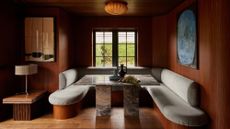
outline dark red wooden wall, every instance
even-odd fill
[[[177,61],[176,54],[176,36],[177,14],[184,9],[196,1],[194,0],[186,0],[185,2],[173,10],[168,15],[160,17],[153,18],[153,26],[156,26],[153,29],[153,45],[160,48],[158,49],[167,49],[167,51],[153,53],[153,65],[161,64],[161,66],[166,66],[170,69],[189,78],[193,79],[198,82],[201,86],[201,108],[209,114],[210,118],[210,123],[207,129],[229,129],[230,127],[229,121],[230,117],[230,102],[229,104],[230,86],[229,74],[230,70],[230,62],[229,58],[230,54],[230,37],[229,33],[230,23],[229,7],[230,3],[228,0],[197,0],[198,12],[198,44],[199,69],[194,69],[180,65]],[[162,58],[166,55],[167,53],[167,58]],[[156,33],[160,30],[160,33]]]
[[[44,62],[46,63],[39,62],[35,62],[39,65],[38,73],[29,77],[29,85],[31,89],[43,89],[52,92],[58,89],[58,76],[59,72],[61,72],[69,68],[73,65],[71,57],[72,47],[73,42],[72,35],[72,29],[71,23],[72,21],[70,15],[61,9],[57,8],[27,8],[22,10],[24,11],[24,17],[30,16],[35,17],[54,17],[55,19],[55,62]],[[22,59],[22,63],[24,61],[23,57]],[[23,34],[23,29],[22,32]]]
[[[98,28],[110,28],[114,29],[121,28],[133,28],[137,30],[138,34],[138,43],[137,48],[138,46],[137,58],[138,58],[137,62],[138,66],[151,66],[152,64],[152,51],[151,47],[152,45],[152,41],[151,34],[152,36],[151,23],[151,17],[75,17],[75,28],[74,26],[75,32],[75,51],[73,55],[75,57],[74,61],[75,61],[76,66],[92,66],[92,50],[92,35],[93,29]]]
[[[230,63],[229,59],[230,53],[230,37],[229,33],[230,23],[229,9],[230,0],[197,0],[198,12],[198,19],[199,69],[194,69],[183,66],[177,63],[176,56],[176,26],[177,14],[182,10],[192,4],[196,0],[187,0],[166,15],[154,17],[81,17],[66,13],[61,9],[55,8],[25,9],[23,14],[30,16],[53,16],[57,18],[56,43],[56,62],[48,63],[39,63],[39,74],[30,77],[30,88],[47,90],[51,92],[58,88],[58,73],[71,67],[84,66],[92,66],[92,32],[93,28],[102,27],[122,28],[123,27],[136,28],[138,31],[138,66],[153,66],[166,67],[174,71],[198,82],[201,86],[201,108],[205,110],[210,116],[210,124],[208,129],[229,129],[230,127],[228,120],[230,119],[230,104],[228,99],[230,92],[230,82],[229,78],[230,68]],[[23,30],[21,18],[16,7],[11,3],[7,3],[1,4],[0,19],[1,28],[0,33],[1,44],[0,51],[0,99],[16,92],[18,88],[14,83],[19,78],[14,75],[14,64],[24,63],[22,58],[23,42],[20,34]],[[0,104],[0,116],[3,116],[6,108]]]
[[[14,64],[16,63],[17,59],[17,47],[18,49],[20,43],[18,39],[19,39],[18,31],[20,27],[18,27],[19,23],[18,22],[18,11],[17,7],[12,4],[12,2],[8,1],[3,1],[0,5],[1,10],[0,13],[0,64],[0,120],[6,116],[10,113],[11,109],[9,106],[3,106],[2,102],[2,98],[3,98],[10,95],[15,93],[20,87],[20,85],[15,85],[16,83],[15,84],[16,79],[14,73]]]

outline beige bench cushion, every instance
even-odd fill
[[[170,89],[165,86],[148,86],[150,87],[145,87],[150,94],[157,106],[163,115],[169,120],[173,122],[181,125],[190,126],[201,126],[207,123],[208,119],[207,115],[200,109],[195,107],[193,107],[191,106],[178,96],[171,91]]]
[[[63,89],[69,86],[74,83],[77,79],[77,70],[75,69],[70,69],[68,70],[67,70],[63,72],[59,73],[59,90]]]
[[[165,69],[163,69],[161,76],[162,83],[163,83],[171,90],[177,95],[179,96],[186,102],[192,106],[199,106],[199,88],[198,84],[194,81],[187,78],[169,70]]]
[[[72,85],[64,89],[60,90],[58,90],[53,93],[49,96],[49,102],[54,105],[68,105],[73,104],[78,102],[84,98],[88,91],[91,86],[89,85]]]

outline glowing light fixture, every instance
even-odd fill
[[[15,75],[25,75],[25,92],[27,96],[28,94],[29,96],[27,83],[28,77],[26,76],[36,74],[38,70],[37,71],[38,67],[37,64],[31,64],[27,65],[16,65],[15,68]]]
[[[104,8],[106,12],[112,15],[121,15],[127,12],[128,8],[128,6],[127,8],[128,3],[124,1],[111,1],[113,0],[106,2],[105,4],[105,8]]]

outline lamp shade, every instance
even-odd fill
[[[106,12],[112,15],[121,15],[127,12],[128,9],[127,4],[126,2],[122,1],[108,1],[107,3],[106,1],[105,7],[106,8],[104,8]]]
[[[15,67],[15,75],[29,75],[30,73],[29,69],[29,65],[18,65],[16,66]]]
[[[35,64],[31,64],[29,65],[16,65],[15,68],[15,75],[30,75],[38,73],[37,72],[37,65]]]

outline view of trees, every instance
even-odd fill
[[[96,66],[112,66],[112,43],[105,43],[104,45],[102,44],[99,45],[98,43],[96,46]],[[119,55],[118,62],[120,64],[126,64],[126,51],[127,53],[127,65],[130,66],[134,66],[135,62],[135,57],[134,59],[135,53],[135,45],[130,43],[131,44],[127,44],[127,52],[126,49],[126,43],[119,43],[118,50],[118,57]]]
[[[96,55],[99,56],[101,57],[97,57],[96,60],[96,66],[112,66],[112,44],[108,44],[110,45],[96,45],[96,53],[97,51]]]
[[[96,61],[95,63],[97,67],[111,67],[112,65],[113,59],[117,60],[118,62],[118,64],[123,64],[129,66],[135,66],[135,37],[136,33],[132,31],[124,31],[118,32],[114,31],[108,31],[102,32],[104,31],[99,31],[95,33],[96,40],[95,44],[96,48],[95,53],[96,51],[95,60]],[[115,55],[113,55],[113,49],[117,49],[118,47],[118,51],[117,56]],[[114,47],[113,42],[118,41],[118,46],[115,46]],[[118,38],[115,41],[114,38],[113,40],[114,36]]]

